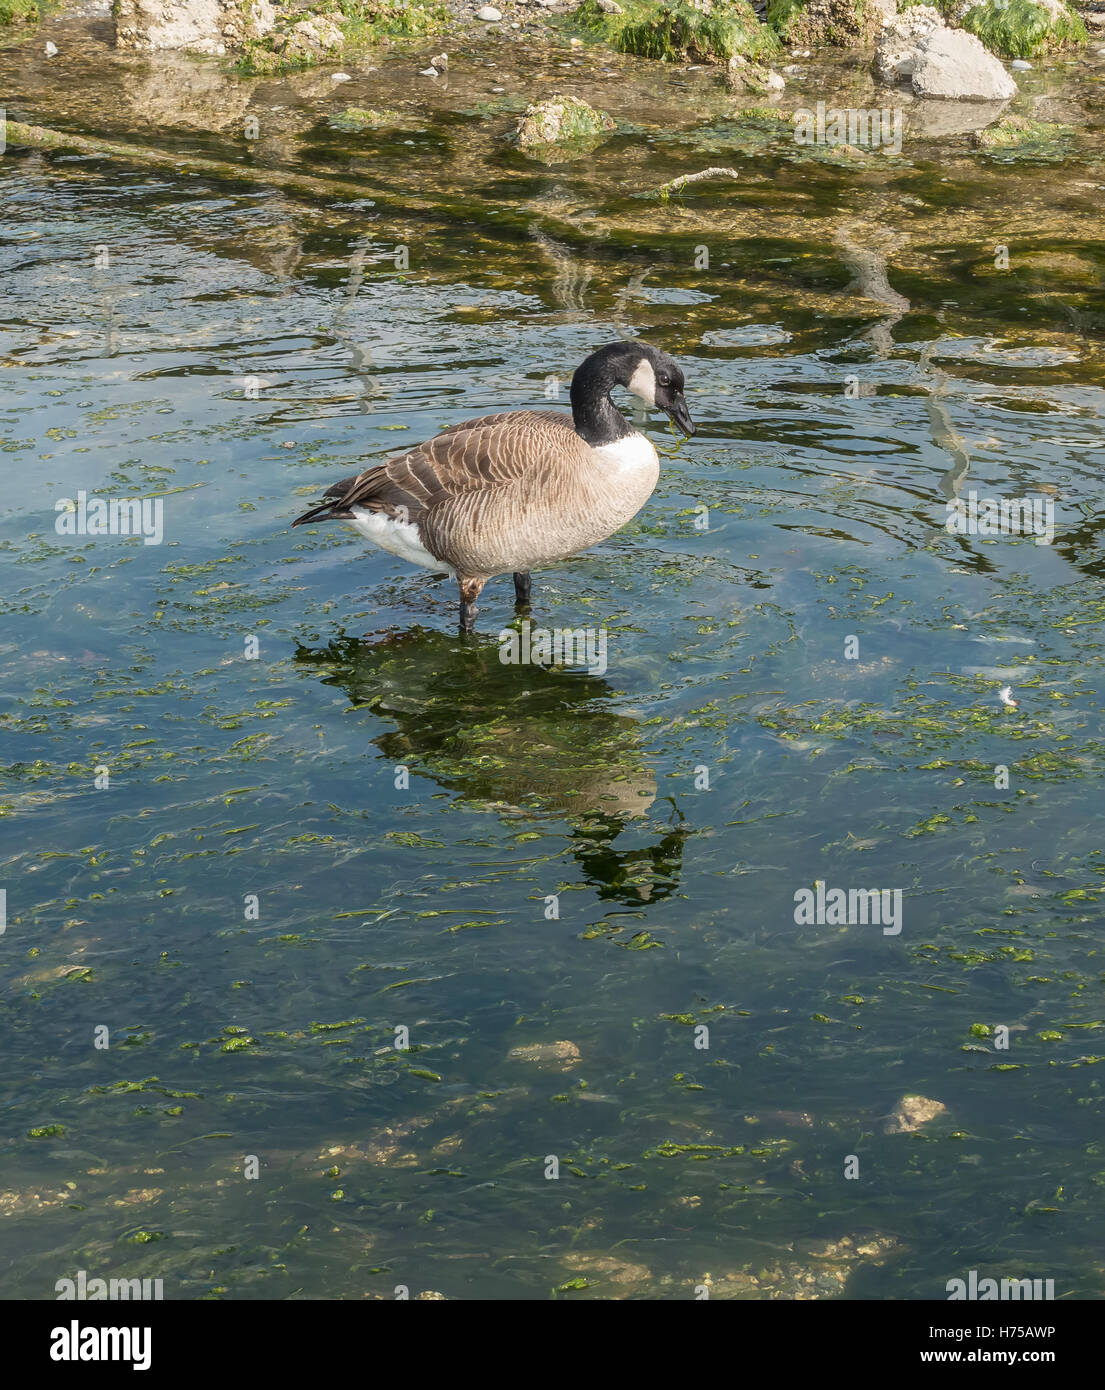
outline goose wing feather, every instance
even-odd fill
[[[335,484],[325,495],[331,500],[332,514],[346,513],[358,506],[416,523],[453,500],[472,493],[490,493],[525,481],[538,489],[553,486],[556,475],[574,463],[585,464],[591,450],[575,431],[570,416],[555,411],[520,411],[474,418],[452,426],[411,450]]]

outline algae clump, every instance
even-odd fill
[[[766,21],[787,43],[799,45],[831,45],[845,47],[855,47],[873,42],[879,31],[886,11],[869,0],[767,0]]]
[[[6,25],[36,22],[40,17],[40,11],[36,0],[0,0],[0,25]]]
[[[1088,35],[1082,19],[1057,0],[981,0],[967,9],[959,22],[962,28],[978,37],[987,49],[1001,57],[1009,59],[1025,59],[1074,43],[1086,43]]]
[[[519,147],[539,155],[554,155],[558,160],[591,152],[615,127],[615,122],[608,114],[575,97],[557,95],[527,107],[516,128],[516,139]]]
[[[777,35],[759,21],[752,6],[744,0],[705,0],[703,9],[683,0],[626,0],[619,13],[607,13],[596,0],[584,0],[573,16],[582,27],[605,38],[610,45],[621,52],[668,61],[725,62],[736,56],[753,59],[772,56],[781,49]]]

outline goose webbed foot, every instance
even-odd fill
[[[458,580],[460,599],[460,619],[459,624],[461,632],[468,633],[474,630],[476,617],[478,613],[476,601],[484,585],[485,580],[467,579]]]

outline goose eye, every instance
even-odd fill
[[[657,379],[657,383],[661,386],[666,387],[670,385],[670,378],[666,376],[659,376]]]

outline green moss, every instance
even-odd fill
[[[1065,9],[1056,20],[1046,7],[1031,0],[982,0],[966,11],[959,24],[962,28],[978,37],[990,51],[1008,59],[1018,58],[1025,59],[1074,43],[1087,42],[1087,31],[1081,18]]]
[[[372,40],[384,37],[419,37],[444,32],[450,25],[450,15],[446,6],[436,0],[418,0],[417,4],[410,0],[332,0],[332,4],[315,7],[322,12],[330,12],[332,17],[341,16],[348,22],[345,26],[350,37]]]
[[[606,14],[594,0],[585,0],[574,13],[574,20],[588,31],[602,36],[618,51],[668,61],[725,62],[736,55],[752,59],[773,56],[781,48],[777,35],[759,21],[752,7],[743,0],[716,0],[708,14],[683,0],[626,0],[621,14]]]
[[[788,44],[827,45],[851,47],[872,42],[881,26],[881,13],[866,0],[767,0],[766,21]]]
[[[516,135],[519,146],[541,155],[542,150],[552,151],[559,162],[572,153],[577,156],[591,152],[615,127],[615,123],[609,115],[574,97],[558,95],[528,107],[518,125]]]
[[[337,115],[329,118],[328,124],[336,129],[353,132],[398,126],[402,123],[403,118],[400,112],[388,109],[377,110],[349,107]]]
[[[969,142],[973,148],[989,152],[999,159],[1007,162],[1013,159],[1034,162],[1057,162],[1066,158],[1072,153],[1075,141],[1075,132],[1064,125],[1034,121],[1015,115],[1007,115],[993,125],[973,134]]]
[[[301,57],[290,59],[282,57],[272,50],[270,39],[246,39],[235,66],[238,70],[247,75],[268,76],[303,68],[312,65],[313,60]]]
[[[36,0],[0,0],[0,24],[6,25],[37,22],[40,17],[40,11]]]

